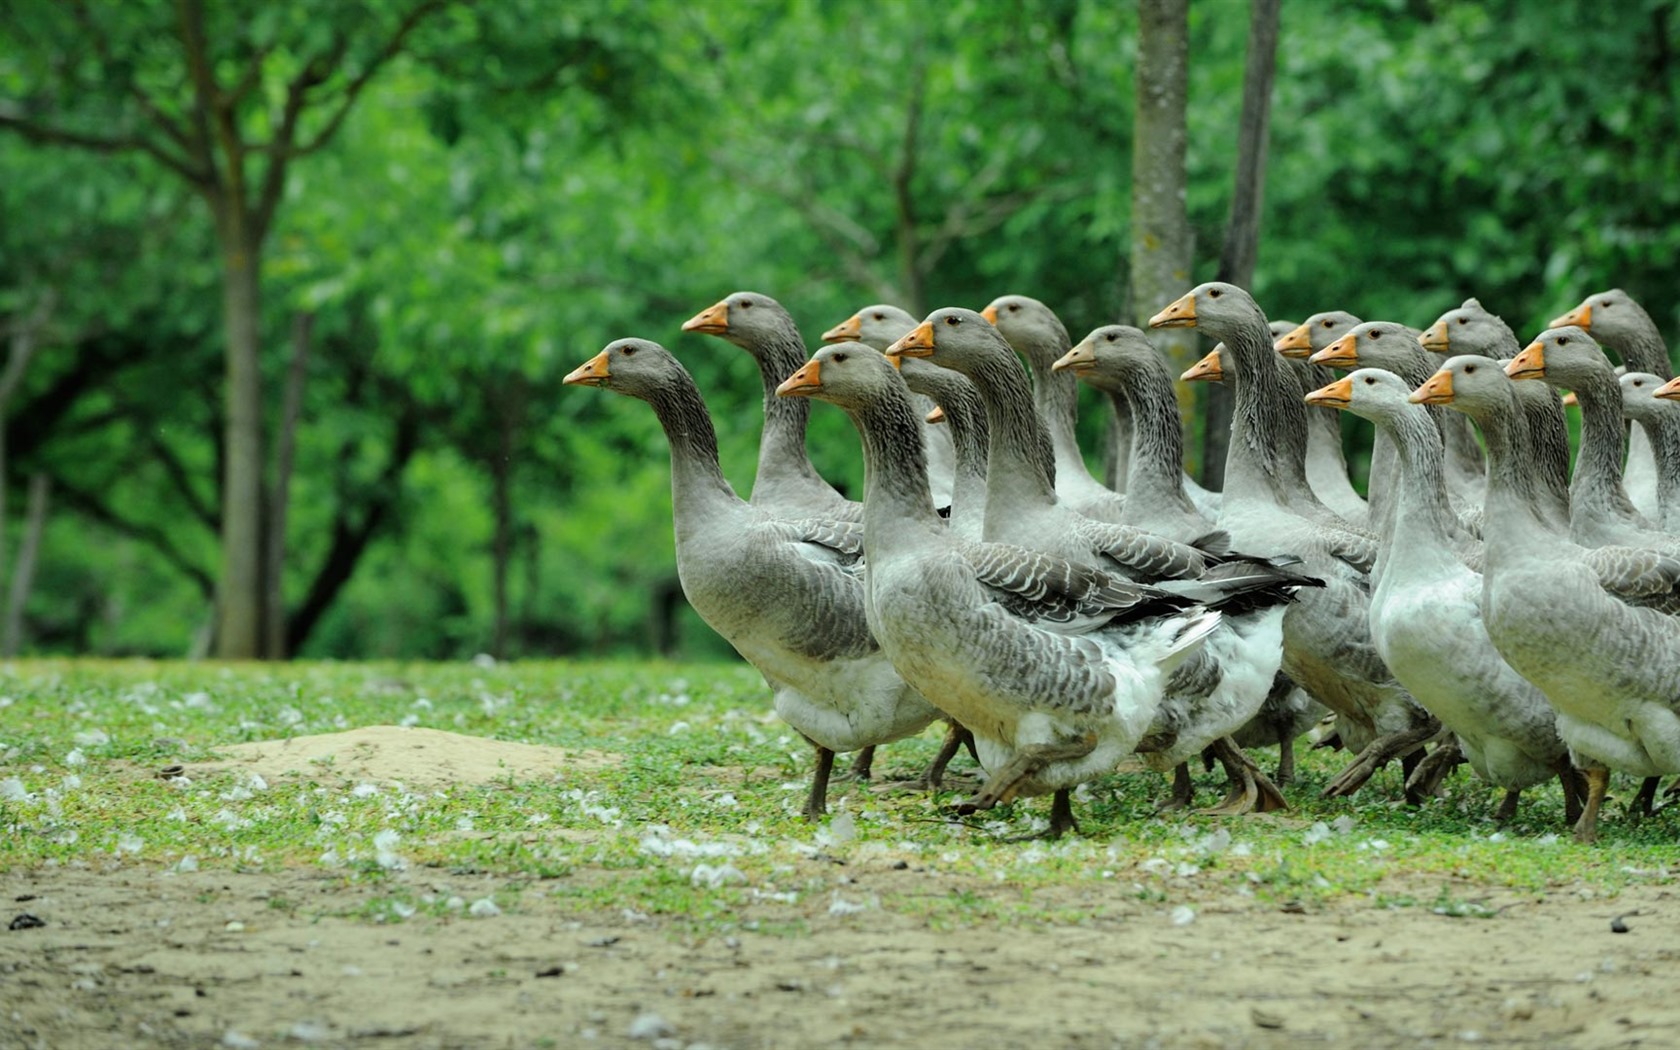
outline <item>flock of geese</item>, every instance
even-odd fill
[[[1235,402],[1223,492],[1204,491],[1183,473],[1181,420],[1167,364],[1138,328],[1104,325],[1075,345],[1051,309],[1028,296],[1004,295],[981,311],[941,308],[919,322],[896,306],[869,306],[828,331],[814,356],[779,303],[754,291],[731,294],[682,325],[746,349],[762,372],[765,421],[750,502],[722,476],[714,427],[694,379],[663,346],[643,339],[618,339],[565,378],[646,401],[670,442],[676,560],[691,607],[767,679],[777,713],[815,746],[818,762],[804,814],[821,816],[836,752],[856,751],[865,777],[875,747],[949,722],[944,748],[923,779],[932,788],[965,742],[987,774],[965,814],[1022,796],[1052,794],[1051,835],[1076,828],[1069,792],[1134,754],[1175,778],[1167,807],[1193,804],[1188,759],[1221,760],[1232,786],[1214,813],[1281,809],[1296,739],[1333,712],[1335,741],[1355,756],[1324,792],[1345,797],[1398,758],[1410,802],[1431,794],[1458,763],[1505,791],[1498,818],[1514,816],[1522,789],[1558,777],[1577,839],[1591,843],[1612,770],[1644,778],[1632,810],[1650,813],[1661,775],[1680,773],[1680,394],[1657,325],[1620,289],[1590,296],[1526,346],[1473,298],[1422,331],[1334,311],[1272,324],[1245,289],[1219,282],[1200,285],[1154,315],[1152,328],[1195,327],[1220,344],[1181,378],[1230,383]],[[866,480],[862,504],[846,500],[813,469],[804,444],[811,398],[840,406],[861,434]],[[1111,400],[1119,468],[1111,488],[1089,474],[1074,437],[1078,379]],[[1349,484],[1336,410],[1375,424],[1368,500]],[[1573,477],[1561,389],[1581,408],[1581,442]],[[1243,749],[1275,744],[1281,752],[1274,780]]]

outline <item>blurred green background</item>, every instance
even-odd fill
[[[23,651],[179,655],[206,649],[219,573],[225,395],[224,258],[214,200],[189,162],[200,141],[223,147],[217,179],[243,178],[273,216],[256,252],[265,472],[272,502],[288,372],[304,344],[282,581],[287,652],[313,657],[465,657],[664,650],[688,658],[728,652],[682,604],[674,580],[665,443],[645,406],[558,381],[612,338],[635,334],[666,342],[695,374],[718,422],[727,475],[746,490],[760,421],[758,373],[744,354],[718,340],[678,334],[681,321],[733,290],[751,288],[782,300],[811,340],[867,302],[896,301],[914,312],[1023,292],[1051,303],[1076,337],[1127,310],[1135,6],[1096,0],[921,3],[552,0],[235,3],[0,0],[0,323],[13,361],[30,351],[4,404],[6,520],[0,581],[16,562],[32,482],[48,492],[37,567],[21,616]],[[1256,297],[1276,319],[1336,308],[1421,326],[1472,294],[1526,335],[1591,291],[1624,286],[1672,333],[1680,284],[1680,5],[1673,2],[1287,1],[1283,7]],[[1200,279],[1212,278],[1229,209],[1249,5],[1196,0],[1190,8],[1189,210]],[[856,493],[860,471],[854,432],[826,405],[813,414],[811,454],[826,475]],[[1085,422],[1094,451],[1102,417]]]

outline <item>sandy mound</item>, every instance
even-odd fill
[[[353,782],[399,781],[411,789],[429,789],[461,784],[475,785],[503,779],[525,780],[550,778],[564,769],[594,769],[617,764],[619,757],[596,750],[569,751],[561,748],[501,741],[429,729],[380,725],[333,733],[218,747],[229,760],[192,766],[190,773],[236,770],[255,772],[270,780],[297,776]]]

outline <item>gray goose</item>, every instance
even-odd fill
[[[1292,776],[1292,739],[1315,724],[1322,712],[1280,675],[1282,607],[1275,607],[1242,617],[1232,616],[1204,647],[1203,657],[1217,663],[1218,674],[1195,676],[1193,681],[1171,683],[1151,738],[1160,734],[1161,743],[1143,748],[1146,762],[1156,769],[1174,768],[1173,808],[1189,806],[1192,787],[1185,759],[1211,743],[1233,777],[1233,793],[1218,811],[1241,812],[1245,807],[1275,807],[1281,800],[1272,785],[1249,770],[1234,735],[1261,717],[1273,729],[1263,745],[1280,744],[1280,780]],[[1055,371],[1068,371],[1109,396],[1126,401],[1125,417],[1133,421],[1125,523],[1186,543],[1211,533],[1213,525],[1197,511],[1182,487],[1182,429],[1170,371],[1145,335],[1131,326],[1111,325],[1096,329],[1054,364]]]
[[[1136,583],[1055,557],[1009,545],[961,542],[937,517],[927,487],[916,418],[903,379],[882,357],[828,346],[779,388],[784,395],[823,397],[845,410],[859,429],[864,446],[866,574],[874,632],[903,675],[975,734],[989,780],[958,811],[982,810],[1020,795],[1054,793],[1051,834],[1074,828],[1069,792],[1076,784],[1113,770],[1149,728],[1168,677],[1220,623],[1220,605],[1288,600],[1296,586],[1272,574],[1249,571],[1232,580],[1179,582],[1179,593]]]
[[[1608,547],[1588,549],[1559,534],[1548,510],[1537,501],[1538,485],[1524,453],[1513,382],[1496,360],[1469,355],[1453,357],[1411,397],[1419,403],[1445,404],[1470,416],[1482,432],[1489,462],[1485,536],[1487,559],[1481,611],[1490,637],[1510,666],[1543,691],[1557,714],[1557,731],[1587,774],[1587,801],[1576,827],[1577,841],[1594,842],[1598,815],[1613,768],[1649,778],[1680,771],[1680,565],[1680,561],[1646,548]]]
[[[1388,370],[1363,367],[1307,396],[1308,402],[1358,414],[1391,434],[1398,455],[1399,475],[1392,516],[1383,529],[1383,569],[1371,595],[1370,626],[1376,649],[1401,683],[1457,737],[1457,748],[1481,778],[1507,790],[1495,818],[1504,822],[1514,816],[1521,791],[1556,774],[1563,784],[1572,822],[1580,816],[1577,783],[1545,695],[1505,663],[1489,636],[1481,612],[1483,577],[1461,555],[1464,538],[1447,497],[1442,436],[1428,409],[1409,402],[1413,384]],[[1352,340],[1362,335],[1363,324],[1342,338]]]
[[[892,343],[916,326],[917,320],[902,308],[889,304],[876,304],[862,308],[844,321],[824,332],[821,339],[826,343],[856,341],[882,352]],[[922,431],[928,459],[930,488],[937,505],[944,507],[952,504],[957,455],[951,430],[927,423],[925,417],[934,407],[919,391],[913,400],[924,421]]]
[[[1625,372],[1619,377],[1623,415],[1644,430],[1652,450],[1657,470],[1658,525],[1666,534],[1680,534],[1680,405],[1656,393],[1666,385],[1660,377],[1644,372]]]
[[[1623,487],[1622,474],[1626,435],[1621,408],[1622,396],[1613,367],[1590,335],[1576,326],[1547,329],[1506,365],[1507,374],[1517,380],[1540,380],[1551,386],[1572,390],[1582,410],[1582,436],[1570,492],[1570,536],[1583,547],[1614,546],[1643,546],[1671,554],[1680,554],[1680,538],[1662,532],[1634,508]]]
[[[673,518],[678,575],[686,598],[697,613],[764,676],[773,692],[776,713],[816,747],[818,762],[803,814],[811,821],[825,813],[827,786],[835,752],[856,750],[918,734],[939,712],[905,683],[871,635],[866,619],[864,584],[857,563],[863,549],[859,525],[815,518],[787,519],[741,500],[721,473],[713,424],[690,374],[659,344],[637,338],[617,340],[564,378],[568,384],[597,386],[647,402],[659,419],[671,450]]]
[[[1409,385],[1408,390],[1422,384],[1435,370],[1435,364],[1419,343],[1419,332],[1399,323],[1375,321],[1358,323],[1328,346],[1312,355],[1311,364],[1350,371],[1363,367],[1378,368],[1394,374]],[[1461,492],[1452,491],[1452,475],[1443,454],[1442,477],[1454,506],[1456,525],[1449,534],[1454,548],[1473,568],[1479,568],[1481,552],[1476,534],[1477,524],[1467,518],[1467,509],[1473,510],[1478,520],[1486,475],[1476,475],[1473,505],[1466,509]],[[1435,426],[1445,448],[1449,430],[1469,425],[1464,416],[1432,406],[1417,409]],[[1397,434],[1392,428],[1378,427],[1378,432],[1393,451],[1394,458],[1385,483],[1394,487],[1400,484],[1399,450],[1394,444]],[[1388,519],[1393,517],[1395,500],[1385,497],[1380,504]],[[1388,521],[1384,519],[1372,523],[1387,536]],[[1380,557],[1376,576],[1381,574]]]
[[[1347,469],[1339,413],[1327,410],[1315,410],[1307,412],[1308,434],[1306,469],[1309,485],[1324,504],[1351,524],[1364,528],[1371,525],[1369,505],[1353,486]],[[1275,349],[1289,361],[1303,396],[1334,380],[1335,375],[1330,369],[1308,363],[1312,355],[1328,346],[1361,320],[1346,311],[1326,311],[1313,315],[1300,324],[1270,323]]]
[[[1026,360],[1032,374],[1034,403],[1049,430],[1056,459],[1058,492],[1078,510],[1099,520],[1123,521],[1124,503],[1119,494],[1130,490],[1127,475],[1132,426],[1122,402],[1113,402],[1117,488],[1111,491],[1090,476],[1077,443],[1075,427],[1077,419],[1077,384],[1071,377],[1054,374],[1053,364],[1071,348],[1071,338],[1058,316],[1045,303],[1024,295],[1004,295],[993,300],[981,313]],[[1217,515],[1219,497],[1185,475],[1184,488],[1201,513]]]
[[[763,386],[765,421],[750,502],[768,512],[794,518],[819,517],[861,522],[861,505],[847,500],[822,478],[810,461],[805,442],[810,404],[774,397],[776,386],[801,365],[807,357],[804,341],[790,315],[777,301],[761,293],[739,291],[719,301],[685,322],[681,330],[718,336],[748,352],[758,365]]]
[[[1025,368],[1001,333],[979,313],[958,307],[938,310],[887,350],[889,356],[925,357],[932,363],[961,372],[974,384],[985,406],[988,432],[986,505],[983,535],[988,541],[1011,543],[1098,568],[1149,579],[1201,576],[1209,563],[1206,551],[1169,541],[1140,529],[1085,517],[1059,497],[1055,483],[1056,469],[1049,435],[1033,404]]]
[[[1541,486],[1537,497],[1542,500],[1545,514],[1566,526],[1569,518],[1569,492],[1570,438],[1559,395],[1544,383],[1518,384],[1515,390],[1522,418],[1523,446],[1529,449],[1530,467]],[[1516,357],[1522,345],[1503,319],[1489,311],[1475,298],[1468,298],[1459,307],[1443,314],[1418,340],[1424,348],[1444,360],[1450,356],[1475,355],[1503,361]],[[1453,429],[1447,429],[1450,450]]]
[[[1274,345],[1264,314],[1246,291],[1222,281],[1200,285],[1152,317],[1151,327],[1197,327],[1226,345],[1221,359],[1236,394],[1220,525],[1236,548],[1261,556],[1291,555],[1303,559],[1303,571],[1325,580],[1325,588],[1306,592],[1285,616],[1283,669],[1291,679],[1338,715],[1338,734],[1358,757],[1324,789],[1328,796],[1351,795],[1392,758],[1400,757],[1408,775],[1423,743],[1439,732],[1439,725],[1395,679],[1376,651],[1369,632],[1369,571],[1375,556],[1375,539],[1349,526],[1321,503],[1305,481],[1306,407]]]
[[[1616,353],[1627,370],[1646,372],[1666,380],[1674,375],[1668,349],[1659,329],[1644,308],[1622,289],[1612,289],[1585,297],[1574,309],[1550,322],[1549,328],[1576,326],[1590,333],[1599,344]],[[1624,484],[1631,503],[1646,517],[1654,520],[1661,514],[1657,491],[1657,471],[1654,455],[1644,432],[1636,429],[1630,437]]]

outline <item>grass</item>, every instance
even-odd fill
[[[1056,843],[1002,841],[1043,826],[1046,800],[1026,800],[968,825],[946,819],[942,806],[958,796],[834,785],[830,809],[845,816],[815,829],[798,818],[810,765],[809,747],[770,715],[763,682],[745,666],[636,663],[210,665],[149,662],[25,661],[0,667],[0,872],[65,865],[321,872],[361,891],[349,913],[377,922],[487,907],[516,913],[525,894],[553,894],[578,910],[656,916],[696,933],[732,928],[746,909],[772,915],[741,927],[800,937],[807,912],[883,908],[943,927],[976,922],[1088,921],[1125,902],[1213,902],[1234,896],[1309,908],[1354,900],[1472,919],[1494,913],[1483,901],[1490,893],[1613,892],[1633,882],[1667,881],[1680,856],[1672,813],[1635,825],[1611,807],[1595,848],[1570,841],[1556,785],[1528,792],[1516,822],[1501,829],[1491,819],[1500,793],[1460,771],[1445,796],[1416,809],[1399,804],[1398,771],[1384,771],[1353,801],[1317,797],[1345,756],[1303,751],[1288,815],[1241,819],[1156,814],[1167,784],[1152,773],[1110,777],[1081,788],[1075,805],[1085,834]],[[235,772],[173,781],[152,775],[164,765],[208,759],[229,744],[393,723],[623,756],[607,768],[568,768],[559,778],[411,792],[388,786],[347,786],[328,768],[315,777],[260,785]],[[937,749],[935,730],[879,754],[876,783],[915,777]],[[482,876],[469,894],[427,889],[426,872],[456,883]],[[915,881],[855,877],[898,867],[923,875]],[[1217,800],[1218,776],[1197,783],[1204,804]],[[268,907],[291,916],[301,905],[279,896]]]

